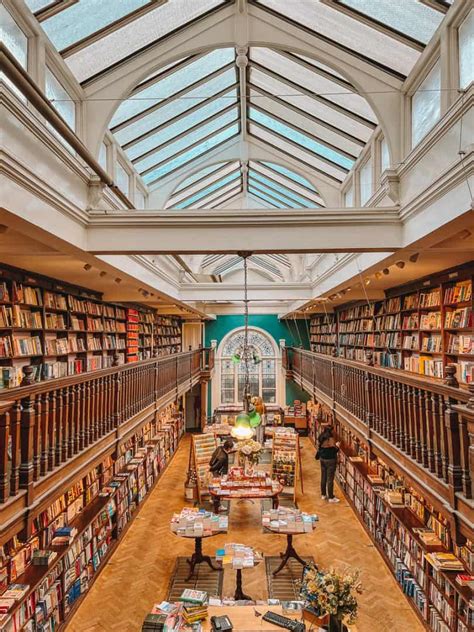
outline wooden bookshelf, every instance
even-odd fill
[[[322,430],[322,426],[330,420],[334,425],[337,437],[341,444],[338,460],[337,479],[340,488],[398,583],[426,629],[435,632],[469,632],[474,624],[474,592],[456,581],[457,574],[472,574],[474,570],[474,543],[467,540],[463,546],[455,546],[447,518],[425,499],[381,459],[370,453],[368,446],[346,426],[334,419],[329,408],[319,402],[312,402],[309,435],[314,441]],[[453,553],[465,569],[457,571],[436,571],[425,557],[431,553]],[[399,505],[393,502],[394,497],[400,501]]]
[[[0,266],[0,389],[19,386],[23,376],[23,367],[29,365],[33,368],[32,379],[36,381],[69,376],[122,364],[151,358],[155,355],[164,355],[181,351],[181,324],[180,319],[156,315],[154,310],[139,305],[131,307],[102,301],[101,294],[52,279],[7,266]]]
[[[336,310],[336,316],[318,314],[313,317],[310,327],[312,351],[331,354],[336,346],[339,357],[362,362],[367,361],[367,351],[371,352],[374,365],[404,370],[431,377],[442,378],[447,364],[457,364],[457,381],[465,383],[473,380],[474,372],[474,334],[472,310],[473,306],[472,290],[474,269],[473,265],[469,264],[408,285],[387,290],[385,300],[339,306]]]
[[[0,548],[0,591],[13,583],[27,586],[26,594],[5,614],[0,616],[1,630],[39,629],[40,622],[47,629],[63,629],[139,510],[145,497],[155,485],[174,454],[184,430],[184,421],[174,405],[170,405],[151,422],[120,446],[118,453],[109,455],[53,502],[33,520],[33,533],[25,541],[16,536]],[[63,526],[73,527],[76,531],[70,543],[62,546],[53,546],[54,531]],[[35,549],[53,551],[57,556],[46,566],[32,566],[32,556]]]

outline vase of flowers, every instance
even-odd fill
[[[340,574],[333,570],[327,571],[319,570],[313,563],[306,567],[301,586],[301,594],[306,603],[315,615],[322,618],[325,616],[329,616],[329,632],[344,632],[343,620],[347,619],[347,623],[353,623],[357,616],[358,604],[356,595],[362,592],[359,572]]]
[[[238,455],[238,461],[240,466],[243,467],[246,475],[251,475],[251,472],[258,463],[263,450],[262,446],[259,442],[252,439],[247,439],[239,442],[237,447]]]

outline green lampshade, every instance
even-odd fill
[[[248,414],[244,412],[241,412],[236,418],[235,422],[235,426],[248,426],[250,423],[250,418]]]
[[[250,425],[253,429],[254,428],[260,425],[261,421],[261,417],[259,413],[255,411],[249,416],[250,421]]]
[[[238,364],[241,360],[241,358],[240,354],[236,353],[234,354],[233,354],[231,359],[234,364]]]
[[[236,418],[234,426],[231,431],[231,435],[235,438],[239,440],[243,440],[248,439],[252,437],[254,432],[251,427],[250,422],[250,417],[246,412],[242,411]]]

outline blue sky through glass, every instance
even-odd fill
[[[249,185],[251,184],[253,188],[257,190],[261,190],[267,194],[275,198],[285,205],[286,208],[300,208],[302,205],[294,202],[288,197],[285,196],[274,189],[264,184],[253,177],[253,174],[249,173]]]
[[[110,123],[111,128],[127,120],[138,113],[168,98],[194,83],[200,80],[234,60],[235,54],[233,49],[228,48],[224,49],[217,49],[206,55],[188,64],[180,70],[176,71],[130,97],[119,106]],[[213,96],[214,92],[206,90],[206,86],[200,86],[197,95],[202,98]],[[192,95],[186,95],[190,101],[189,108],[199,102],[189,98]],[[233,69],[234,82],[236,76]]]
[[[270,179],[254,170],[250,170],[251,176],[256,180],[279,192],[284,195],[294,203],[297,207],[301,206],[309,208],[315,206],[310,201],[306,199],[294,192]]]
[[[264,161],[259,161],[264,165],[276,171],[294,181],[308,188],[316,193],[317,191],[310,181],[305,178],[297,173],[287,168],[276,163]]]
[[[311,151],[317,155],[323,157],[348,170],[352,167],[354,161],[325,146],[309,137],[305,134],[292,128],[287,125],[260,111],[250,108],[249,117],[272,131],[277,133],[286,138]]]
[[[248,191],[249,189],[249,193],[261,198],[262,198],[272,206],[277,208],[284,209],[289,207],[285,204],[281,204],[274,200],[270,198],[262,192],[258,190],[251,186],[249,186]]]
[[[217,133],[210,138],[197,145],[188,151],[169,161],[145,175],[143,179],[148,184],[158,179],[163,177],[175,169],[179,168],[200,156],[211,149],[239,133],[239,124],[237,123]]]
[[[178,204],[173,207],[182,209],[194,204],[208,195],[214,192],[228,184],[234,181],[239,179],[241,175],[239,170],[235,172],[230,174],[207,186],[199,191],[189,198]]]
[[[229,163],[219,163],[217,164],[210,165],[198,171],[184,180],[178,185],[173,193],[173,195],[177,194],[178,192],[204,177],[212,173],[212,172],[220,170],[224,165]]]
[[[238,114],[238,110],[236,106],[230,111],[217,117],[216,119],[212,120],[193,131],[183,135],[162,149],[141,160],[137,161],[134,165],[139,172],[143,172],[153,166],[166,160],[207,136],[214,133],[237,118]]]
[[[101,0],[80,0],[80,1],[59,12],[42,22],[42,26],[57,49],[62,50],[96,32],[144,5],[149,4],[149,0],[113,0],[113,2]],[[33,4],[38,5],[38,1]]]

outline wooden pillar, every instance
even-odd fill
[[[209,381],[202,381],[200,384],[200,388],[201,410],[200,409],[201,416],[200,425],[202,430],[206,424],[208,415],[208,408],[207,404],[208,400],[208,387]]]
[[[9,452],[10,430],[10,413],[14,402],[2,401],[0,404],[0,504],[6,501],[10,494]]]

